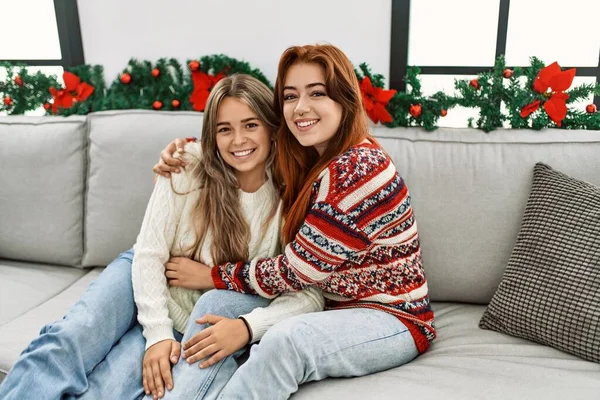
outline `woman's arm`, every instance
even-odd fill
[[[174,193],[172,185],[182,194],[189,189],[191,178],[185,173],[173,177],[173,183],[169,178],[159,177],[148,204],[140,232],[136,240],[134,257],[132,269],[132,281],[135,301],[138,309],[138,320],[142,326],[147,348],[160,341],[167,339],[174,339],[172,331],[173,323],[168,314],[168,302],[169,296],[164,264],[168,262],[174,241],[177,228],[187,196]]]
[[[184,358],[190,363],[210,357],[207,361],[202,362],[201,367],[205,368],[236,352],[247,344],[259,341],[269,328],[275,324],[288,318],[305,313],[323,311],[325,300],[319,288],[311,287],[302,291],[282,294],[272,301],[268,307],[254,309],[251,313],[241,316],[238,320],[214,315],[206,315],[195,321],[201,324],[211,324],[212,326],[196,334],[184,344]]]
[[[377,241],[393,243],[397,246],[416,240],[417,233],[407,188],[389,158],[365,157],[370,159],[349,161],[328,170],[324,173],[314,204],[308,213],[294,240],[286,246],[284,254],[271,258],[258,259],[248,262],[230,263],[213,268],[211,272],[214,287],[259,295],[268,298],[272,298],[283,292],[300,290],[312,285],[318,285],[329,278],[342,264],[352,260],[359,262],[361,255]],[[335,175],[337,171],[345,171],[346,181]],[[378,238],[382,232],[386,232],[386,238]]]
[[[247,322],[250,328],[251,337],[250,343],[258,342],[270,327],[279,322],[294,316],[312,312],[318,312],[323,310],[325,305],[325,300],[320,289],[312,286],[301,291],[284,293],[275,298],[267,307],[260,307],[255,309],[251,312],[242,316]]]

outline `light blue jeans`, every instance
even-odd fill
[[[380,311],[363,308],[342,310],[333,310],[301,315],[281,322],[269,329],[259,344],[252,347],[249,358],[235,373],[220,394],[219,399],[286,399],[298,390],[299,385],[306,382],[322,380],[328,377],[353,377],[371,374],[402,365],[412,360],[419,354],[411,334],[399,320],[391,315]]]
[[[90,286],[82,297],[63,318],[42,328],[40,335],[25,349],[0,387],[0,399],[7,400],[76,398],[83,399],[139,399],[144,395],[142,381],[142,362],[145,351],[145,340],[142,335],[142,329],[137,320],[137,310],[134,303],[131,279],[131,266],[134,252],[130,250],[123,253],[108,266]]]
[[[282,321],[269,329],[260,343],[252,346],[249,358],[241,365],[243,349],[207,369],[200,369],[197,362],[189,366],[182,358],[173,371],[174,388],[171,392],[167,391],[164,399],[285,399],[298,390],[299,385],[306,382],[321,380],[328,377],[349,377],[366,375],[402,365],[413,359],[419,354],[409,330],[396,318],[383,312],[369,309],[348,309],[305,314]],[[207,326],[195,324],[194,320],[209,312],[223,316],[234,317],[266,304],[264,299],[223,290],[213,290],[203,295],[197,303],[187,328],[183,342]]]
[[[204,369],[199,369],[199,363],[188,364],[182,357],[173,368],[173,389],[165,392],[164,400],[179,399],[183,400],[192,399],[215,399],[238,368],[247,349],[243,348],[231,356],[227,357],[211,367]],[[253,310],[258,307],[265,307],[269,305],[270,300],[257,296],[222,290],[210,290],[202,295],[197,302],[188,323],[182,343],[184,343],[197,333],[211,325],[208,324],[197,324],[194,320],[208,314],[212,314],[232,318],[236,318]],[[151,400],[152,396],[148,395],[145,399]]]

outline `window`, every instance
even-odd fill
[[[446,93],[453,93],[455,79],[470,79],[480,72],[491,69],[498,55],[505,55],[508,66],[528,66],[530,56],[537,56],[547,64],[557,61],[562,67],[577,67],[577,75],[572,85],[600,82],[600,41],[597,31],[596,19],[600,12],[600,2],[593,0],[510,0],[430,0],[424,1],[392,0],[392,18],[390,86],[398,90],[405,90],[403,78],[406,74],[408,64],[421,67],[422,92],[426,95],[442,89]],[[477,110],[454,108],[448,116],[438,120],[439,126],[466,126],[469,117],[476,117]],[[600,97],[586,100],[600,106]]]
[[[62,73],[65,67],[79,65],[84,63],[83,51],[77,6],[76,0],[17,0],[3,2],[2,7],[4,18],[3,31],[13,33],[4,39],[0,48],[0,61],[30,65],[29,71],[33,73],[39,71],[56,76],[59,82],[62,82]],[[32,115],[44,115],[45,109],[41,108],[27,114]],[[0,67],[0,80],[6,79],[6,70]],[[10,41],[8,37],[16,37]]]
[[[34,66],[50,66],[67,67],[83,64],[84,60],[77,6],[76,0],[17,0],[13,1],[4,1],[2,5],[4,18],[3,31],[13,33],[14,40],[8,40],[9,35],[4,39],[0,48],[0,61],[16,62]]]

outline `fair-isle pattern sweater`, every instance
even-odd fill
[[[426,279],[423,268],[419,239],[408,190],[389,157],[378,145],[368,143],[355,146],[332,161],[314,184],[311,200],[306,218],[294,240],[286,246],[284,254],[275,257],[254,259],[250,262],[230,263],[213,268],[212,277],[217,288],[256,294],[269,298],[283,292],[300,290],[312,285],[319,287],[325,296],[327,309],[338,309],[364,307],[383,311],[397,316],[410,331],[420,352],[426,351],[435,335]]]

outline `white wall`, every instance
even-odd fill
[[[161,57],[174,57],[183,61],[205,55],[220,53],[249,62],[253,67],[259,68],[274,84],[278,59],[288,46],[326,42],[333,44],[341,48],[356,66],[362,62],[367,62],[375,73],[380,73],[389,78],[391,11],[391,0],[366,1],[362,0],[175,0],[168,1],[152,0],[85,0],[78,3],[85,59],[87,64],[99,64],[104,66],[106,79],[112,81],[132,57],[154,61]]]

